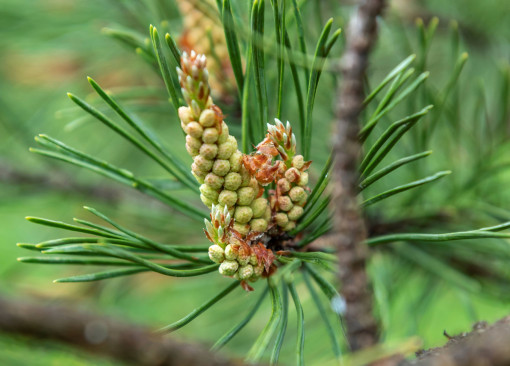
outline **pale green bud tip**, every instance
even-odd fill
[[[243,280],[246,279],[250,278],[254,273],[254,270],[252,265],[248,264],[239,268],[238,272],[239,276],[239,279]]]
[[[193,121],[193,116],[192,112],[190,108],[185,106],[181,106],[178,110],[178,114],[180,119],[184,124],[188,124],[189,122]]]
[[[227,125],[223,120],[221,127],[221,133],[218,138],[218,143],[221,144],[225,142],[226,142],[229,137],[229,130]]]
[[[262,197],[256,199],[252,202],[251,206],[253,213],[253,217],[255,218],[259,218],[263,216],[265,212],[268,205],[268,203],[267,199],[266,199]]]
[[[290,220],[295,221],[299,219],[302,215],[304,211],[302,207],[295,205],[288,213],[288,217]]]
[[[219,268],[220,275],[221,274],[225,276],[231,276],[235,274],[239,266],[239,264],[235,261],[226,260],[221,263],[221,264]]]
[[[208,207],[210,208],[217,201],[208,198],[202,194],[200,196],[201,201]]]
[[[250,205],[253,200],[255,195],[255,190],[251,187],[243,187],[238,190],[238,204],[241,205],[245,206],[246,205]]]
[[[200,149],[200,148],[202,145],[202,141],[189,135],[187,135],[186,138],[186,144],[196,149]]]
[[[203,132],[203,128],[198,122],[192,121],[193,122],[189,122],[185,127],[185,132],[189,135],[198,139],[199,138],[201,137]]]
[[[295,168],[289,168],[285,173],[285,178],[290,182],[296,182],[299,180],[300,176],[300,172]]]
[[[216,263],[220,263],[224,261],[225,257],[224,251],[220,246],[215,244],[216,245],[211,245],[208,250],[209,257],[212,261]]]
[[[238,206],[235,211],[235,215],[234,216],[235,222],[242,224],[246,224],[247,223],[251,220],[253,216],[253,212],[251,208],[247,206]]]
[[[242,224],[235,222],[233,226],[233,229],[240,233],[242,235],[246,235],[249,233],[250,227],[249,225],[243,224]]]
[[[237,200],[237,193],[233,191],[228,190],[224,190],[220,192],[218,199],[218,201],[221,205],[225,205],[229,207],[229,208],[234,206]]]
[[[192,174],[200,184],[203,184],[205,181],[203,176],[200,176],[194,173],[196,172],[192,171]]]
[[[191,165],[193,175],[196,177],[199,177],[202,181],[203,184],[203,181],[208,172],[201,169],[196,163],[192,163],[192,167]]]
[[[293,205],[293,204],[290,197],[286,196],[280,196],[278,199],[278,206],[280,210],[284,211],[288,211],[292,209]]]
[[[296,223],[294,221],[290,221],[283,227],[283,231],[289,231],[293,230],[296,226]]]
[[[236,139],[232,136],[229,136],[225,142],[220,144],[219,146],[218,153],[218,158],[221,159],[229,159],[233,153],[237,150],[237,143]]]
[[[288,216],[284,213],[280,212],[275,215],[275,222],[276,222],[278,226],[283,227],[289,222]]]
[[[304,166],[305,162],[304,157],[301,155],[296,155],[292,160],[292,166],[297,169],[299,170],[300,169]]]
[[[298,181],[298,185],[302,186],[306,186],[308,184],[309,178],[309,174],[306,172],[302,172],[300,177]]]
[[[234,251],[233,246],[229,244],[229,245],[226,246],[225,251],[225,258],[232,261],[236,259],[237,257],[237,253],[238,252]]]
[[[205,178],[205,184],[209,185],[212,188],[216,190],[219,190],[222,186],[224,182],[224,179],[221,177],[213,173],[209,173]]]
[[[291,188],[291,184],[287,179],[283,178],[280,178],[277,183],[281,193],[285,193],[289,191]]]
[[[219,196],[219,193],[211,187],[205,183],[201,185],[199,189],[202,194],[203,195],[207,198],[213,201],[217,201]]]
[[[230,161],[231,169],[232,172],[239,172],[242,162],[242,158],[243,154],[238,150],[233,153],[232,154],[229,160]]]
[[[225,176],[224,181],[224,185],[225,189],[231,190],[234,191],[238,189],[242,181],[241,175],[232,171]]]
[[[213,166],[213,161],[209,159],[208,159],[201,155],[197,155],[194,159],[194,163],[198,169],[199,169],[204,173],[204,177],[211,170]]]
[[[214,173],[220,176],[224,176],[229,172],[230,168],[230,164],[228,160],[225,160],[219,159],[214,162],[213,167],[212,169]]]
[[[209,109],[205,109],[200,115],[199,121],[202,126],[205,127],[211,127],[215,125],[216,123],[216,115],[213,110]]]
[[[218,138],[218,132],[215,128],[209,127],[211,128],[206,128],[203,133],[202,138],[203,142],[208,144],[212,144],[216,142]]]
[[[216,157],[218,150],[218,148],[216,144],[211,144],[205,143],[200,147],[199,152],[199,154],[204,158],[210,160],[214,159]]]
[[[303,200],[303,198],[306,198],[306,193],[302,187],[296,186],[291,189],[289,193],[289,196],[293,202],[298,202]]]
[[[254,219],[250,221],[251,230],[257,232],[264,232],[266,231],[268,226],[268,222],[265,219],[261,218],[257,218],[259,219]]]

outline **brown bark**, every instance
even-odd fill
[[[450,338],[447,344],[443,347],[430,349],[425,351],[420,351],[417,355],[417,359],[412,361],[405,361],[398,364],[400,366],[505,366],[510,365],[510,315],[489,326],[484,322],[476,323],[470,333],[464,333]]]
[[[344,316],[348,339],[352,349],[357,350],[374,345],[377,341],[377,326],[372,313],[372,300],[365,268],[367,249],[363,244],[366,237],[366,230],[357,199],[358,163],[361,147],[358,137],[359,127],[358,118],[361,111],[364,97],[363,78],[368,62],[368,57],[376,38],[376,17],[381,14],[384,6],[384,0],[363,0],[348,24],[346,49],[341,62],[343,79],[338,94],[336,129],[334,144],[335,160],[333,174],[334,183],[333,202],[335,212],[333,241],[337,246],[340,265],[339,277],[341,285],[341,293],[345,298],[347,307]]]
[[[202,346],[194,344],[181,342],[171,338],[160,336],[143,327],[112,320],[106,317],[78,311],[59,306],[44,306],[18,301],[10,300],[0,297],[0,331],[59,341],[81,348],[88,351],[105,355],[130,364],[148,366],[168,366],[223,365],[227,366],[242,365],[242,361],[228,360],[207,350]]]

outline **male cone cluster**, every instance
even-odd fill
[[[189,52],[193,50],[201,54],[216,56],[209,58],[208,69],[211,75],[209,82],[216,95],[220,96],[222,100],[232,100],[231,94],[234,89],[235,80],[232,68],[229,61],[228,51],[223,28],[214,21],[210,16],[205,13],[206,9],[213,9],[217,6],[214,0],[202,0],[198,1],[182,0],[178,0],[177,4],[182,15],[183,25],[183,31],[179,40],[179,45],[182,50]]]
[[[205,56],[196,54],[192,51],[190,55],[183,53],[181,60],[181,67],[178,71],[181,88],[188,107],[180,107],[178,111],[182,127],[186,134],[186,149],[193,158],[192,173],[200,184],[201,201],[210,208],[214,205],[226,206],[234,220],[234,229],[242,235],[246,235],[251,231],[262,232],[266,231],[271,214],[266,198],[259,197],[263,192],[259,184],[250,174],[243,164],[243,155],[237,148],[237,140],[229,134],[228,126],[223,120],[223,116],[220,108],[213,104],[208,83],[208,75]]]
[[[243,281],[254,281],[263,276],[270,276],[276,268],[273,262],[275,258],[273,252],[258,240],[265,233],[270,236],[282,231],[290,231],[296,227],[296,222],[302,215],[307,198],[308,168],[311,162],[305,162],[302,155],[295,155],[296,149],[295,137],[289,122],[285,127],[277,118],[275,126],[268,124],[268,134],[251,155],[245,155],[237,149],[237,140],[231,135],[220,108],[214,104],[211,97],[205,55],[197,55],[193,50],[189,55],[184,51],[181,58],[181,68],[177,68],[182,94],[188,106],[179,108],[178,112],[182,128],[186,134],[186,149],[193,159],[192,173],[200,184],[200,197],[203,203],[211,209],[211,221],[206,221],[206,235],[213,244],[209,249],[209,256],[212,261],[220,264],[219,273]],[[262,197],[265,185],[275,183],[275,190],[268,190],[268,199]]]

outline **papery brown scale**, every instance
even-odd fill
[[[250,286],[246,281],[242,280],[240,283],[241,287],[246,291],[249,292],[254,291],[253,287]]]
[[[256,197],[256,198],[260,198],[263,194],[265,190],[263,187],[259,187],[259,191]]]
[[[203,230],[204,232],[209,241],[211,241],[213,244],[214,242],[208,232],[204,229]]]
[[[301,171],[303,171],[307,170],[310,166],[312,162],[313,161],[309,161],[305,163],[302,168]]]

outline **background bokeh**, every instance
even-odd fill
[[[27,223],[26,215],[69,221],[74,217],[92,219],[81,207],[85,205],[95,207],[126,226],[164,242],[177,243],[201,243],[202,235],[193,222],[176,214],[156,201],[88,172],[29,153],[35,135],[45,133],[148,177],[161,178],[164,174],[120,138],[86,115],[69,101],[65,92],[73,92],[93,104],[98,102],[85,78],[91,76],[155,129],[172,151],[186,159],[180,127],[168,102],[161,78],[142,58],[104,32],[104,27],[130,29],[148,35],[149,24],[156,24],[178,36],[182,23],[176,5],[170,0],[100,0],[78,1],[54,0],[0,0],[0,295],[52,304],[60,303],[147,325],[156,328],[174,321],[215,293],[214,283],[222,281],[217,276],[195,279],[175,279],[151,273],[88,284],[53,284],[53,279],[78,273],[79,268],[23,264],[16,261],[17,257],[31,254],[14,245],[19,242],[34,243],[60,236],[59,231]],[[427,23],[436,15],[440,24],[430,47],[426,67],[431,73],[428,83],[439,88],[447,83],[458,50],[452,50],[451,21],[456,19],[460,32],[460,49],[469,53],[469,60],[460,78],[458,93],[462,131],[458,134],[443,126],[428,146],[438,152],[426,170],[451,168],[462,179],[471,172],[472,146],[477,144],[474,120],[478,114],[493,116],[509,106],[502,91],[509,74],[510,42],[510,8],[507,0],[421,1],[402,0],[393,2],[381,24],[380,41],[372,57],[368,84],[375,84],[399,62],[419,47],[415,18],[420,17]],[[426,347],[444,343],[443,329],[451,334],[467,330],[477,320],[493,321],[509,312],[508,300],[451,290],[447,284],[439,284],[423,297],[424,282],[418,273],[408,276],[403,272],[400,295],[393,298],[386,312],[384,340],[398,342],[416,334],[422,337]],[[59,344],[0,334],[0,365],[114,365],[118,363],[81,352]],[[232,325],[231,318],[241,319],[243,311],[255,301],[248,293],[223,302],[173,335],[180,338],[197,340],[210,344]],[[328,72],[321,81],[313,119],[321,121],[314,133],[313,157],[318,169],[327,157],[333,106],[335,76]],[[346,2],[340,8],[337,1],[301,1],[305,20],[308,39],[316,39],[325,20],[333,15],[337,26],[342,26],[353,5]],[[313,327],[319,318],[310,298],[302,297],[307,322],[306,351],[310,363],[321,364],[331,358],[321,327]],[[228,352],[242,355],[263,326],[269,312],[263,310],[228,348]],[[447,182],[440,182],[430,194],[440,198],[433,202],[449,203]],[[374,257],[374,269],[377,277],[389,262]],[[284,360],[292,359],[293,343],[288,341],[281,352]],[[283,107],[285,119],[296,118],[291,100]],[[501,193],[498,197],[500,205],[509,207],[510,195]],[[294,320],[291,314],[288,334],[293,334]],[[341,45],[333,51],[333,59],[341,55]],[[491,192],[507,188],[494,183]],[[479,107],[480,94],[485,103]],[[421,197],[424,208],[428,198]],[[391,216],[391,202],[386,209]]]

